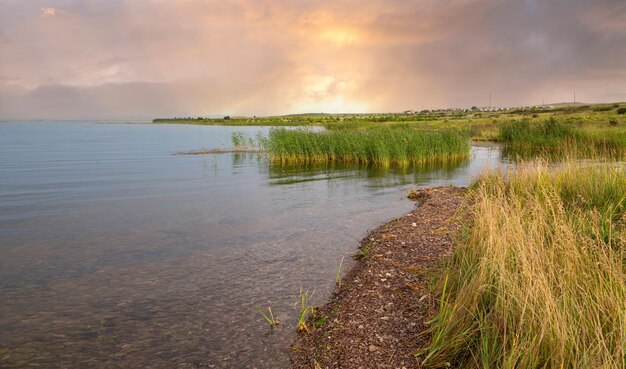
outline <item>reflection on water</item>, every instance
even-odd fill
[[[271,184],[280,185],[319,180],[335,180],[344,178],[361,179],[367,182],[366,187],[372,188],[389,186],[394,187],[407,185],[434,178],[443,178],[458,172],[460,168],[468,167],[470,160],[464,160],[456,163],[435,164],[431,163],[425,165],[401,167],[386,167],[367,165],[354,165],[339,163],[329,163],[298,165],[272,164],[268,166]]]
[[[227,146],[232,131],[267,132],[264,128],[38,122],[0,124],[0,367],[15,368],[36,365],[43,367],[94,368],[250,367],[271,368],[288,366],[287,348],[295,331],[296,310],[292,309],[300,288],[315,290],[316,303],[321,303],[332,290],[337,262],[354,253],[358,242],[369,229],[409,211],[414,205],[404,197],[410,187],[450,184],[467,185],[482,168],[501,165],[497,148],[473,147],[470,161],[451,166],[391,169],[344,166],[274,166],[259,154],[175,156],[171,153]],[[254,306],[270,306],[285,324],[270,331]]]

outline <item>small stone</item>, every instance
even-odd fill
[[[417,222],[416,224],[415,222],[410,225],[413,227],[417,227]]]
[[[380,348],[374,345],[370,345],[369,347],[369,351],[372,352],[378,351],[379,349]]]

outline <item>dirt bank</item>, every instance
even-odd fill
[[[375,230],[362,241],[359,253],[362,257],[343,279],[341,287],[336,290],[330,301],[317,312],[318,322],[326,318],[326,322],[311,333],[299,335],[292,345],[292,358],[293,368],[414,368],[420,367],[413,354],[429,340],[425,322],[431,318],[436,307],[436,301],[429,291],[427,274],[441,258],[450,254],[459,231],[465,219],[462,212],[456,212],[462,205],[466,190],[453,187],[441,187],[419,191],[417,195],[418,205],[414,211]]]

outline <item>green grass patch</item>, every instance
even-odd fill
[[[374,241],[373,239],[360,247],[358,253],[357,251],[356,258],[359,259],[365,259],[369,258],[370,254],[371,247]]]

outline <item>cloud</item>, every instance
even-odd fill
[[[568,100],[575,89],[579,100],[594,101],[626,100],[626,53],[625,8],[622,0],[555,0],[548,2],[525,0],[343,0],[227,0],[111,0],[104,2],[57,0],[49,17],[64,11],[62,22],[32,17],[36,9],[49,9],[44,0],[8,2],[0,16],[0,117],[55,116],[78,114],[89,116],[169,115],[222,113],[259,115],[312,111],[394,111],[419,108],[480,105],[487,104],[490,90],[497,105],[519,105]]]
[[[62,13],[63,12],[53,7],[47,7],[45,8],[41,8],[42,16],[48,17],[49,16],[55,16],[58,14]]]
[[[601,32],[617,33],[624,35],[626,34],[626,3],[620,3],[602,8],[598,8],[590,9],[585,15],[583,19],[591,28]]]

